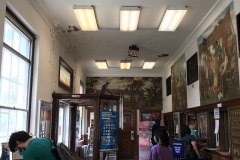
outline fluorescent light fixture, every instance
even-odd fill
[[[167,10],[161,23],[158,31],[175,31],[178,26],[183,18],[187,11],[186,9],[176,10],[171,9],[167,9]]]
[[[106,60],[96,60],[95,63],[97,65],[98,69],[108,69],[108,66]]]
[[[140,12],[140,8],[138,7],[122,7],[120,13],[120,30],[123,31],[133,31],[137,30],[138,23]]]
[[[94,7],[90,6],[87,6],[75,5],[73,8],[79,24],[82,31],[98,31],[98,28],[95,15],[94,11]]]
[[[129,60],[122,60],[120,63],[120,69],[130,69],[131,63],[131,61]]]
[[[145,61],[143,65],[142,69],[152,69],[154,66],[156,62],[154,61]]]

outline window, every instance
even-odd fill
[[[28,127],[28,122],[29,116],[30,102],[31,75],[32,67],[32,48],[34,41],[34,36],[21,22],[9,9],[7,9],[4,26],[3,45],[2,51],[2,55],[0,58],[0,127],[0,143],[4,142],[8,142],[9,137],[11,133],[16,131],[23,130],[27,131]],[[0,147],[0,153],[2,150]]]

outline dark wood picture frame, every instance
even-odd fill
[[[239,56],[240,58],[240,12],[239,12],[236,17],[237,28],[238,40],[238,44]]]
[[[194,55],[187,60],[187,85],[189,85],[197,81],[198,79],[198,58],[197,51]]]
[[[72,92],[73,88],[73,70],[60,56],[59,61],[59,76],[58,80],[59,86],[60,87],[70,92]]]
[[[169,76],[166,80],[166,96],[172,95],[171,94],[171,76]]]

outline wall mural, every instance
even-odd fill
[[[182,56],[182,57],[178,59],[172,67],[171,69],[172,85],[172,103],[173,111],[184,109],[188,108],[187,107],[187,93],[186,76],[186,68],[185,55]]]
[[[201,105],[209,104],[232,99],[240,97],[239,84],[238,56],[237,52],[236,29],[236,19],[233,11],[233,3],[231,3],[218,17],[202,34],[198,39],[199,59],[199,72],[200,94],[200,99]]]
[[[102,94],[123,95],[124,99],[124,102],[137,102],[140,109],[162,109],[162,78],[160,77],[114,77],[110,78],[104,77],[87,77],[86,80],[86,93],[89,94]]]

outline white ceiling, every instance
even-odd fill
[[[161,76],[167,64],[174,56],[177,51],[203,19],[209,11],[219,0],[117,0],[37,0],[30,0],[33,5],[51,26],[58,23],[68,43],[75,47],[74,52],[77,56],[86,73],[87,76]],[[79,31],[71,33],[67,32],[69,25],[74,25],[79,28],[78,23],[73,11],[73,5],[94,5],[98,24],[100,30],[96,32],[87,32]],[[183,20],[175,32],[159,32],[158,28],[165,11],[169,7],[183,7],[188,5],[188,11]],[[138,30],[134,32],[123,32],[119,31],[119,20],[120,10],[122,6],[137,6],[141,7],[140,19],[139,21]],[[136,45],[140,48],[139,57],[135,58],[127,58],[132,60],[131,70],[120,70],[119,68],[120,60],[125,60],[127,57],[128,47],[131,45]],[[98,70],[94,62],[95,60],[106,59],[110,69],[106,70]],[[144,60],[158,60],[152,70],[141,70]],[[169,56],[160,58],[156,56],[162,54],[169,54]]]

